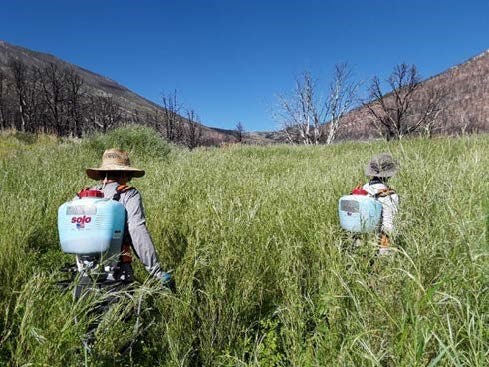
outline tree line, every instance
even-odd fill
[[[156,108],[143,113],[137,110],[129,111],[121,106],[116,97],[108,93],[93,90],[75,68],[52,62],[40,66],[27,64],[20,59],[12,58],[8,62],[6,71],[0,68],[0,130],[13,129],[21,132],[40,133],[51,133],[60,136],[70,136],[80,138],[86,134],[94,132],[105,132],[122,124],[133,123],[151,126],[169,141],[192,148],[210,142],[205,140],[197,114],[194,110],[187,110],[179,103],[176,91],[168,93],[162,97],[162,108]]]
[[[11,58],[7,70],[0,69],[0,129],[13,129],[24,132],[40,133],[51,133],[61,136],[81,137],[92,132],[104,132],[124,124],[149,125],[170,142],[184,145],[192,149],[200,145],[214,145],[220,142],[204,134],[197,113],[181,105],[176,90],[163,95],[159,107],[149,108],[143,112],[137,109],[130,111],[114,95],[96,90],[85,82],[75,68],[52,62],[40,66],[28,65],[19,59]],[[440,128],[444,111],[447,107],[448,92],[445,86],[434,84],[425,86],[415,65],[398,64],[386,80],[373,77],[367,86],[364,99],[359,97],[363,83],[354,80],[351,68],[346,63],[336,65],[330,82],[327,86],[320,83],[307,71],[297,78],[294,90],[289,95],[280,95],[275,113],[287,142],[302,144],[332,144],[340,135],[347,136],[352,117],[367,128],[372,127],[387,140],[398,139],[415,133],[430,136]],[[234,137],[237,142],[243,141],[245,133],[242,121],[235,125]]]

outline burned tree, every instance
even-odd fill
[[[45,117],[47,118],[50,128],[54,130],[59,136],[66,135],[67,131],[66,120],[66,110],[65,108],[67,99],[66,76],[64,70],[54,63],[50,63],[45,67],[36,71],[39,78],[43,95],[43,102],[45,106]]]
[[[129,112],[121,104],[117,96],[103,92],[94,93],[75,68],[68,67],[61,62],[41,63],[29,66],[21,60],[11,58],[7,69],[0,69],[0,129],[12,128],[25,132],[34,132],[53,133],[59,136],[69,136],[82,137],[85,132],[99,131],[105,133],[110,129],[120,126],[123,120],[135,124],[145,124],[157,129],[162,136],[175,143],[185,145],[192,149],[203,143],[203,129],[194,110],[187,111],[187,119],[180,114],[183,108],[177,99],[176,91],[163,97],[162,109],[156,107],[145,111],[135,108]]]
[[[309,73],[305,73],[296,79],[296,85],[294,90],[292,96],[288,97],[284,96],[279,96],[279,118],[281,121],[283,130],[285,131],[287,138],[291,143],[302,143],[306,145],[314,144],[318,144],[321,139],[322,132],[320,127],[321,123],[321,118],[319,108],[319,104],[315,92],[316,92],[315,83]]]
[[[202,132],[202,128],[200,122],[199,124],[199,119],[194,110],[188,110],[187,113],[187,125],[185,129],[184,138],[184,142],[186,146],[190,149],[194,149],[201,144]]]
[[[84,79],[73,69],[71,68],[66,70],[65,75],[66,82],[67,88],[67,102],[68,106],[70,123],[72,132],[75,137],[82,138],[83,127],[84,117],[83,119],[84,107],[84,100],[83,102],[84,94],[83,88],[84,84]]]
[[[425,108],[418,112],[417,120],[419,123],[419,127],[425,137],[430,138],[432,137],[433,133],[439,130],[441,121],[440,116],[446,109],[447,105],[448,92],[446,88],[430,86],[423,91],[420,98],[424,103]]]
[[[353,105],[356,99],[356,94],[360,84],[353,81],[351,70],[347,64],[337,64],[335,68],[335,73],[327,91],[321,95],[321,91],[309,73],[305,73],[296,80],[296,86],[291,97],[279,96],[280,111],[278,115],[285,133],[289,141],[293,143],[314,144],[332,144],[340,130],[343,118]]]
[[[82,92],[83,80],[74,69],[69,69],[57,63],[50,63],[43,66],[28,66],[20,60],[11,58],[7,72],[2,72],[0,76],[0,117],[2,128],[6,128],[8,119],[11,127],[16,128],[21,131],[55,133],[60,136],[72,134],[80,137],[84,128],[83,108],[86,102]]]
[[[331,144],[335,139],[341,127],[342,120],[347,112],[351,109],[357,98],[357,92],[360,86],[360,83],[353,81],[352,73],[350,67],[345,63],[335,65],[335,71],[333,80],[330,85],[329,92],[324,108],[325,108],[325,119],[330,122],[326,123],[327,129],[326,144]]]
[[[13,118],[12,114],[13,104],[12,97],[9,91],[9,80],[6,74],[0,68],[0,128],[5,129],[9,127],[9,121],[10,123],[10,127],[13,127]]]
[[[114,127],[118,125],[123,119],[123,115],[121,110],[118,104],[114,100],[112,96],[95,96],[90,98],[89,109],[89,120],[96,129],[100,129],[105,134],[109,129]]]
[[[235,126],[235,135],[238,142],[242,142],[244,137],[244,134],[245,130],[243,124],[239,121],[238,121]]]
[[[167,139],[171,142],[177,142],[181,140],[182,136],[181,115],[180,117],[181,106],[178,101],[177,96],[177,92],[175,89],[173,92],[163,96],[162,100],[163,114],[163,122],[165,130],[164,132]]]
[[[9,62],[9,67],[12,71],[13,75],[13,83],[17,101],[18,112],[20,121],[20,130],[25,133],[26,130],[26,125],[28,122],[28,118],[26,96],[27,92],[28,74],[27,66],[21,61],[16,59],[11,59]]]
[[[382,91],[381,82],[378,77],[374,77],[369,88],[369,100],[364,104],[370,117],[371,122],[375,127],[387,140],[400,139],[405,136],[425,129],[430,135],[440,113],[444,108],[444,103],[447,94],[443,89],[434,87],[426,91],[422,91],[422,81],[415,65],[400,64],[395,67],[393,72],[386,81],[392,91],[386,94]]]

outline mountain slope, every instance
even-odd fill
[[[131,115],[137,112],[141,116],[163,112],[163,108],[126,88],[115,81],[73,64],[69,63],[50,54],[44,53],[13,45],[0,40],[0,69],[8,73],[9,71],[8,64],[11,59],[17,59],[29,66],[43,67],[51,63],[57,64],[58,66],[73,68],[83,79],[88,94],[96,96],[105,95],[109,95],[114,99],[121,109],[125,111],[127,115]],[[224,141],[236,141],[232,131],[219,130],[208,127],[202,125],[203,140],[217,144]]]
[[[420,89],[420,95],[426,96],[429,89],[442,89],[447,93],[445,110],[439,116],[436,132],[440,134],[450,134],[467,132],[472,133],[485,132],[489,131],[489,49],[480,54],[439,74],[425,80]],[[381,136],[369,121],[370,117],[365,107],[361,107],[350,112],[345,118],[345,124],[339,137],[341,139],[367,139]],[[389,93],[384,97],[389,99]]]

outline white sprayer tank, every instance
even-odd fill
[[[362,189],[353,190],[352,195],[342,196],[339,201],[339,212],[340,224],[343,229],[355,233],[367,233],[376,231],[380,223],[382,211],[382,204],[372,197],[370,197],[366,191]]]
[[[58,228],[62,252],[80,255],[102,255],[107,253],[113,255],[120,252],[124,233],[125,217],[125,207],[120,203],[111,199],[106,199],[101,191],[95,190],[84,190],[79,194],[80,199],[70,201],[61,205],[58,210]]]

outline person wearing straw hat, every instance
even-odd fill
[[[170,288],[174,287],[173,280],[169,274],[163,271],[150,235],[147,228],[141,195],[138,190],[126,184],[133,178],[139,178],[145,176],[145,171],[132,166],[127,152],[117,149],[108,149],[103,154],[101,167],[95,168],[86,168],[86,174],[90,178],[101,182],[93,188],[103,192],[105,197],[119,201],[126,208],[126,229],[124,236],[122,254],[111,275],[114,279],[129,282],[133,280],[133,272],[131,264],[132,259],[131,248],[143,264],[148,272]]]
[[[370,161],[365,168],[365,174],[371,178],[362,188],[372,197],[376,198],[382,205],[382,216],[380,230],[380,242],[379,255],[385,255],[389,254],[391,250],[389,237],[395,232],[394,220],[399,210],[399,197],[397,193],[389,187],[388,183],[389,179],[395,175],[398,171],[398,164],[389,153],[381,153],[372,157]]]

